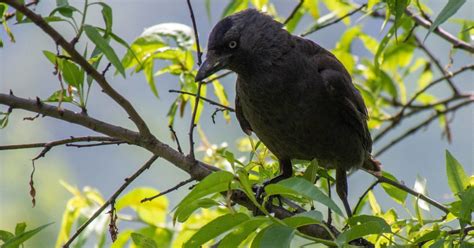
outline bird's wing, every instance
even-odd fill
[[[341,112],[341,115],[344,121],[354,128],[359,135],[366,150],[370,153],[372,145],[372,140],[367,126],[368,112],[362,97],[353,84],[350,75],[340,61],[332,54],[328,51],[322,48],[310,40],[306,40],[306,49],[311,49],[312,59],[318,69],[318,72],[322,78],[327,91]]]
[[[235,99],[235,111],[237,119],[242,129],[247,135],[251,135],[252,131],[253,131],[249,123],[245,117],[242,110],[238,93],[237,92]],[[239,78],[238,80],[237,78],[237,84],[238,82]]]

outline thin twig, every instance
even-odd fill
[[[127,144],[131,144],[125,141],[106,141],[108,142],[104,142],[89,144],[82,144],[84,145],[78,144],[66,144],[67,147],[86,148],[95,147],[99,146],[116,145]]]
[[[208,81],[203,82],[203,84],[208,84],[212,83],[216,80],[223,78],[229,75],[235,73],[232,71],[228,71],[224,73],[217,76],[213,78],[208,80]]]
[[[207,98],[201,97],[200,98],[200,99],[211,104],[212,105],[214,105],[232,112],[234,112],[236,111],[232,108],[228,106],[223,105],[213,100]],[[196,97],[196,94],[189,92],[187,92],[179,90],[169,90],[170,93],[178,93],[192,96]]]
[[[430,59],[435,65],[438,69],[446,78],[446,80],[448,83],[448,84],[453,92],[453,94],[458,95],[459,93],[459,91],[454,84],[450,78],[451,77],[447,77],[446,76],[450,75],[448,73],[441,64],[440,62],[434,55],[423,43],[415,34],[415,39],[419,48],[424,51],[424,52]]]
[[[449,209],[445,206],[431,198],[425,195],[415,191],[408,187],[402,184],[383,176],[378,173],[371,171],[363,169],[363,170],[372,175],[378,179],[379,183],[386,183],[396,187],[408,193],[425,201],[429,203],[439,209],[445,213],[449,213]]]
[[[380,183],[380,180],[377,180],[373,182],[359,198],[358,201],[355,206],[353,210],[353,215],[356,215],[361,204],[362,204],[363,200],[368,193],[369,192],[377,185]]]
[[[424,87],[416,92],[407,102],[408,103],[404,104],[397,114],[396,114],[389,119],[394,121],[392,122],[391,126],[399,125],[398,124],[403,116],[404,116],[404,112],[419,96],[430,88],[443,81],[447,79],[447,78],[451,78],[465,71],[470,70],[474,70],[474,64],[464,66],[457,70],[457,71],[449,73],[435,80],[428,84]],[[388,131],[392,130],[392,127],[385,129],[377,134],[374,138],[374,142],[376,142],[385,135]]]
[[[70,238],[63,246],[65,248],[69,247],[76,238],[83,232],[86,227],[102,213],[107,206],[111,205],[124,190],[139,176],[152,165],[159,156],[153,155],[143,166],[132,175],[124,180],[125,181],[114,193],[99,209],[95,211],[93,215],[83,224],[82,224]]]
[[[339,22],[348,17],[349,17],[363,9],[365,6],[366,8],[366,4],[364,4],[346,14],[345,15],[333,20],[333,21],[328,22],[321,25],[316,25],[308,31],[300,35],[300,36],[304,37],[317,31],[327,27],[335,24]]]
[[[386,151],[393,146],[408,136],[413,134],[425,126],[426,126],[436,119],[440,116],[445,114],[451,112],[455,111],[460,108],[474,102],[474,99],[470,99],[456,105],[452,107],[446,109],[442,111],[438,111],[433,115],[424,121],[410,129],[393,140],[388,144],[383,147],[377,152],[376,152],[374,156],[377,157],[384,153]]]
[[[304,3],[305,0],[300,0],[298,4],[295,7],[287,18],[284,22],[285,26],[290,20],[291,22],[291,20],[299,10]]]
[[[196,125],[195,123],[200,97],[202,85],[203,82],[199,81],[198,84],[194,108],[192,114],[189,131],[189,135],[190,151],[189,155],[191,159],[195,160],[194,147],[194,140],[193,135],[194,129]],[[192,23],[196,42],[197,52],[197,65],[201,67],[202,61],[202,53],[200,48],[199,39],[196,22],[193,9],[190,0],[187,0],[187,3],[189,10]]]
[[[8,13],[4,14],[5,21],[7,21],[12,18],[16,15],[16,12],[12,12],[14,13]],[[30,7],[34,5],[37,5],[39,2],[39,0],[34,0],[30,2],[25,4],[25,7]],[[3,24],[3,21],[0,21],[0,24]],[[1,15],[0,18],[1,20]]]
[[[215,118],[218,112],[222,112],[227,111],[229,110],[225,108],[216,108],[212,114],[211,113],[211,117],[213,124],[216,124]]]
[[[97,142],[101,141],[106,142],[117,142],[119,141],[115,138],[104,136],[86,136],[82,137],[72,137],[65,139],[50,142],[40,143],[21,144],[11,145],[4,145],[0,146],[0,150],[11,150],[20,149],[39,148],[43,147],[45,149],[51,149],[52,147],[74,143],[81,142]],[[41,154],[45,154],[45,152],[41,152]]]
[[[177,148],[180,153],[183,154],[184,154],[181,147],[179,140],[175,131],[176,130],[174,130],[172,125],[169,125],[169,128],[173,136],[173,137],[177,144]]]
[[[186,180],[181,182],[175,186],[158,194],[151,197],[148,197],[141,200],[141,203],[143,203],[147,201],[151,201],[154,200],[154,199],[167,194],[178,189],[183,186],[195,180],[196,179],[190,178]]]

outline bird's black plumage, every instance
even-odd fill
[[[235,104],[237,118],[245,133],[254,132],[280,161],[282,175],[277,180],[291,176],[291,159],[318,160],[320,165],[329,168],[335,168],[341,181],[340,195],[347,194],[345,172],[350,169],[363,167],[374,170],[378,168],[371,158],[372,141],[367,125],[368,113],[362,97],[351,81],[351,77],[340,61],[331,53],[310,40],[295,36],[284,30],[282,24],[254,9],[249,9],[224,18],[216,25],[210,35],[206,62],[201,67],[196,79],[200,80],[223,68],[229,69],[238,73]]]

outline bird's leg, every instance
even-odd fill
[[[336,169],[336,190],[339,196],[343,203],[348,217],[352,217],[352,212],[349,205],[347,198],[348,194],[347,177],[345,169]]]
[[[263,203],[264,189],[267,185],[276,183],[287,178],[291,177],[293,173],[291,161],[290,159],[280,159],[279,162],[280,171],[280,175],[264,182],[262,186],[256,186],[254,187],[255,193],[256,198],[259,203]],[[277,196],[280,203],[281,206],[281,199]],[[272,199],[270,199],[271,203]]]
[[[265,182],[262,184],[265,186],[269,184],[273,184],[283,180],[291,177],[293,173],[291,161],[290,159],[280,159],[279,162],[280,171],[280,175]]]

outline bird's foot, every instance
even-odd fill
[[[252,188],[255,194],[255,197],[257,201],[260,205],[264,204],[264,200],[266,195],[265,191],[265,187],[268,185],[276,182],[272,179],[273,180],[269,180],[265,181],[262,185],[253,185],[253,187]],[[272,203],[276,198],[278,201],[278,206],[282,207],[283,203],[280,195],[273,195],[268,197],[267,203]],[[257,207],[255,211],[254,210],[254,215],[263,215],[263,214]]]

